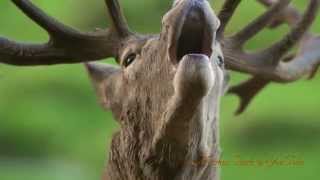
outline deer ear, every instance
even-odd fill
[[[95,89],[100,103],[105,109],[109,109],[110,107],[110,102],[109,102],[107,97],[106,96],[107,81],[110,76],[115,73],[119,71],[120,69],[119,67],[108,64],[102,63],[85,63],[85,66],[89,75],[90,78]]]

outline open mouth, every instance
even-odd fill
[[[187,14],[183,22],[181,22],[178,28],[178,33],[175,35],[178,37],[173,39],[177,42],[174,42],[171,51],[171,56],[173,60],[178,64],[185,55],[193,54],[197,54],[207,56],[210,58],[212,53],[212,47],[213,35],[214,33],[207,20],[203,11],[200,7],[195,6],[191,8],[191,9]]]

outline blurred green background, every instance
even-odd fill
[[[104,112],[98,105],[93,89],[81,64],[75,65],[63,65],[19,68],[0,64],[0,180],[77,180],[100,179],[108,157],[107,153],[112,135],[118,128],[110,112]],[[239,158],[243,160],[261,160],[284,159],[290,156],[303,161],[303,165],[295,166],[260,166],[230,164],[222,166],[222,180],[244,179],[249,180],[286,179],[297,180],[302,178],[313,179],[319,179],[320,161],[320,110],[320,75],[311,81],[302,80],[288,85],[273,84],[266,88],[254,101],[248,110],[242,115],[237,117],[233,115],[239,99],[230,95],[223,98],[221,120],[221,129],[222,159],[232,161]],[[103,0],[32,0],[43,10],[65,23],[84,31],[91,30],[96,27],[106,27],[108,23]],[[170,8],[172,0],[120,0],[131,27],[136,31],[144,33],[159,33],[162,15]],[[43,42],[48,39],[47,34],[27,18],[8,0],[1,0],[0,5],[0,34],[15,40],[31,42]],[[242,4],[228,29],[229,33],[235,32],[265,10],[253,0],[245,0]],[[289,29],[285,25],[276,30],[265,30],[247,44],[247,49],[256,49],[264,47],[277,40]],[[232,84],[240,82],[248,76],[232,73]],[[223,0],[210,0],[216,12],[220,9]],[[302,11],[305,7],[308,0],[295,0],[294,2]],[[320,17],[313,27],[312,32],[320,32]]]

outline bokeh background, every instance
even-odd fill
[[[104,112],[98,105],[93,89],[81,64],[33,67],[16,67],[0,64],[0,180],[86,180],[100,179],[108,157],[109,144],[113,134],[118,128],[110,112]],[[246,160],[262,160],[289,159],[303,161],[301,165],[287,166],[255,166],[243,164],[226,164],[222,166],[222,180],[244,179],[249,180],[284,179],[299,180],[303,178],[312,179],[318,179],[320,167],[320,75],[311,81],[302,80],[292,84],[273,84],[267,87],[254,101],[248,110],[241,116],[233,116],[239,101],[235,96],[227,96],[223,98],[221,120],[221,127],[222,159],[232,162],[237,159]],[[41,9],[65,23],[84,31],[91,30],[97,27],[107,27],[108,23],[106,14],[106,10],[103,0],[33,0]],[[172,0],[120,0],[131,27],[136,31],[144,33],[157,33],[160,29],[161,16],[171,7]],[[43,42],[48,39],[47,34],[27,18],[8,0],[1,0],[0,5],[0,34],[12,39],[29,42]],[[228,33],[234,33],[266,9],[252,0],[245,0],[242,4],[228,29]],[[288,31],[288,26],[282,26],[276,30],[265,30],[248,43],[247,48],[252,50],[265,47],[278,39]],[[232,72],[232,85],[247,78],[247,76]],[[220,9],[223,0],[210,0],[216,12]],[[293,0],[300,10],[304,9],[308,0]],[[320,17],[313,26],[312,31],[320,33]]]

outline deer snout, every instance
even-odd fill
[[[217,22],[217,18],[213,12],[211,8],[209,3],[205,0],[182,0],[180,1],[176,1],[176,3],[169,13],[167,13],[164,19],[165,25],[167,27],[168,31],[164,32],[169,36],[168,48],[169,58],[174,64],[178,64],[182,59],[185,55],[192,54],[202,54],[211,57],[213,51],[212,47],[215,40],[215,33],[218,26]]]

